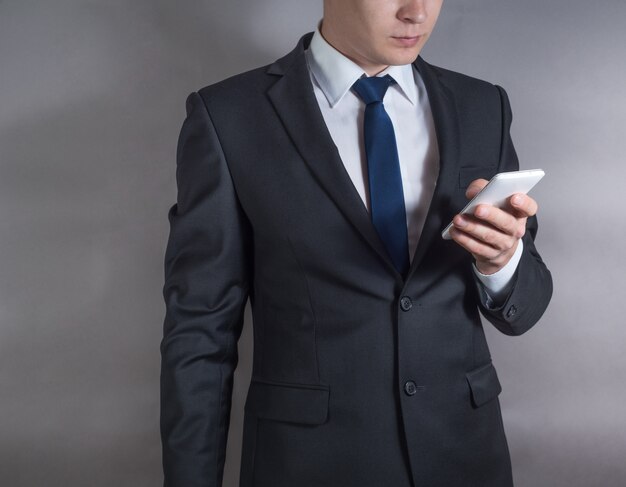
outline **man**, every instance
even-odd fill
[[[418,55],[433,29],[443,0],[326,0],[318,31],[303,36],[294,50],[274,63],[203,88],[189,95],[177,153],[178,200],[169,213],[171,228],[166,254],[164,295],[167,309],[162,343],[161,426],[166,487],[222,486],[233,378],[246,300],[250,298],[253,313],[254,349],[252,380],[246,397],[240,487],[372,487],[447,486],[511,487],[511,466],[498,397],[501,389],[480,322],[479,311],[502,333],[519,336],[539,321],[552,294],[552,280],[534,245],[537,204],[530,196],[516,195],[505,210],[482,204],[470,218],[455,214],[495,173],[519,169],[509,132],[511,113],[506,93],[498,86],[430,65]],[[453,240],[443,240],[439,233],[454,216]]]

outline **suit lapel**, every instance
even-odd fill
[[[325,123],[313,90],[304,52],[310,41],[312,32],[302,37],[294,50],[269,67],[268,73],[280,76],[277,82],[269,89],[268,96],[291,139],[316,179],[350,222],[358,231],[369,245],[373,248],[401,284],[404,280],[393,264],[371,220],[370,216],[343,163]]]
[[[407,283],[418,267],[425,253],[430,246],[441,241],[440,233],[448,221],[444,221],[444,216],[450,213],[446,210],[450,205],[450,200],[456,181],[459,145],[459,131],[457,111],[453,94],[441,80],[439,72],[419,56],[413,64],[423,79],[426,89],[433,117],[440,156],[439,173],[435,189],[418,243],[406,279]]]
[[[440,74],[419,56],[413,63],[424,81],[434,121],[440,157],[438,179],[419,241],[414,253],[407,276],[403,277],[396,269],[372,222],[369,214],[347,172],[325,123],[313,90],[304,52],[311,40],[312,32],[302,37],[295,49],[271,65],[267,70],[268,74],[279,76],[278,80],[268,91],[268,96],[292,141],[314,176],[340,210],[379,256],[399,283],[404,286],[415,272],[428,248],[433,244],[447,221],[443,221],[454,188],[459,146],[459,134],[458,119],[453,94],[440,79]]]

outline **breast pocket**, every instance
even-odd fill
[[[466,166],[464,167],[460,167],[459,174],[459,188],[463,189],[467,188],[472,181],[476,179],[482,178],[488,180],[492,178],[497,172],[497,166]]]

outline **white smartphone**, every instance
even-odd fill
[[[538,169],[527,170],[506,172],[499,173],[492,177],[486,186],[462,209],[460,213],[465,214],[471,214],[478,204],[490,204],[502,209],[506,204],[509,197],[517,193],[527,193],[542,179],[545,174],[544,170]],[[451,239],[449,232],[453,225],[451,221],[442,232],[443,239]]]

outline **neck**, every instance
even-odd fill
[[[337,35],[331,24],[327,22],[322,22],[319,28],[320,33],[325,40],[335,49],[363,69],[368,76],[375,76],[389,67],[389,65],[382,65],[369,63],[357,57],[350,52],[350,50],[343,46],[346,45],[341,41],[341,37]]]

